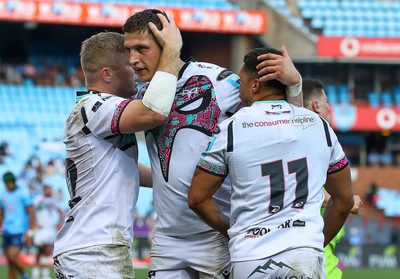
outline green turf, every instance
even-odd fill
[[[345,269],[343,272],[343,279],[375,279],[379,278],[384,279],[400,279],[400,269],[368,269],[365,268],[361,269]],[[135,279],[147,279],[147,269],[135,269],[135,273],[136,277]],[[0,266],[0,279],[7,279],[7,268],[4,266]]]
[[[343,270],[343,277],[342,279],[393,279],[400,279],[400,269],[371,269],[363,268],[361,269],[347,269]]]
[[[147,279],[147,277],[148,269],[135,269],[135,279]],[[6,279],[7,277],[7,267],[5,266],[0,266],[0,279]],[[28,268],[28,272],[30,275],[30,268]],[[53,271],[52,273],[53,277],[51,278],[54,278]]]

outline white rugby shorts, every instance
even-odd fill
[[[154,232],[152,240],[152,246],[150,254],[150,269],[149,278],[154,279],[166,279],[170,278],[183,279],[199,278],[203,279],[208,278],[219,278],[224,279],[229,277],[230,261],[228,246],[228,238],[217,232],[212,230],[207,232],[179,237],[173,237],[160,234]],[[192,277],[193,270],[196,275],[201,277]]]

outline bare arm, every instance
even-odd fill
[[[175,76],[174,84],[167,87],[165,79],[159,79],[154,77],[150,83],[148,91],[150,91],[150,87],[161,92],[160,97],[158,98],[154,98],[152,100],[166,102],[169,106],[168,112],[172,106],[173,96],[175,96],[177,77],[182,64],[180,57],[180,50],[182,46],[182,40],[180,32],[171,18],[169,22],[164,16],[159,14],[158,16],[163,24],[163,30],[158,30],[151,22],[149,26],[157,40],[162,47],[162,51],[159,63],[157,69],[159,71],[170,74]],[[122,113],[119,124],[119,129],[121,133],[131,133],[154,128],[165,122],[167,116],[160,113],[153,107],[159,107],[155,104],[145,105],[142,100],[134,100],[129,103]]]
[[[291,86],[295,88],[299,87],[299,91],[301,91],[301,75],[295,67],[287,51],[285,46],[282,46],[281,51],[283,56],[279,55],[270,53],[261,55],[257,58],[261,61],[257,67],[259,70],[258,74],[261,76],[260,81],[274,80],[275,79],[279,81],[289,87]],[[303,98],[302,92],[298,95],[292,98],[287,92],[287,101],[295,105],[299,106],[303,106]]]
[[[152,188],[152,179],[151,168],[148,167],[140,163],[139,162],[138,166],[140,182],[140,186],[151,188]]]
[[[230,226],[228,218],[222,214],[216,203],[212,197],[214,193],[218,190],[224,181],[225,177],[211,174],[196,168],[188,194],[188,204],[191,209],[207,224],[224,235],[228,235],[227,232]]]
[[[327,180],[325,187],[327,191],[331,196],[325,210],[324,217],[324,221],[325,225],[323,231],[325,237],[324,244],[325,247],[339,231],[344,224],[354,204],[352,186],[351,182],[350,167],[348,166],[341,171],[328,175]]]
[[[354,201],[354,205],[350,212],[352,214],[353,214],[357,215],[359,212],[363,204],[361,197],[358,195],[354,195],[353,197]],[[322,206],[322,208],[325,208],[327,205],[329,201],[331,196],[326,192],[324,192],[325,196]]]
[[[4,228],[3,227],[4,216],[4,212],[3,208],[0,208],[0,229]]]
[[[180,58],[180,51],[183,45],[182,38],[180,32],[172,18],[165,18],[165,16],[161,14],[157,14],[158,17],[163,25],[163,29],[159,30],[154,24],[150,22],[149,27],[157,41],[162,48],[162,54],[158,65],[157,70],[167,72],[173,74],[177,76],[183,64]]]
[[[35,210],[33,205],[31,205],[26,207],[26,210],[28,214],[29,229],[26,235],[26,245],[29,246],[33,244],[32,238],[34,233],[35,225]]]

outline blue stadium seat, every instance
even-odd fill
[[[380,37],[396,37],[400,36],[400,30],[397,30],[399,25],[398,16],[400,12],[400,1],[375,1],[333,0],[323,0],[319,1],[313,0],[300,0],[297,5],[301,12],[303,18],[311,20],[311,29],[322,29],[322,34],[326,36],[345,36]],[[333,24],[327,23],[333,19]]]
[[[372,91],[368,93],[368,97],[369,105],[370,107],[375,108],[379,107],[380,103],[379,96],[377,92],[373,91]]]
[[[335,85],[331,84],[327,84],[325,88],[326,96],[327,94],[328,103],[332,105],[336,104],[338,101],[338,97]]]
[[[342,103],[347,104],[345,103],[350,103],[350,93],[347,85],[343,84],[339,85],[339,102]]]
[[[394,96],[394,103],[399,109],[400,107],[400,86],[396,86],[395,85],[393,94]]]
[[[393,106],[393,102],[391,93],[389,91],[385,91],[381,93],[381,102],[384,107],[391,107]]]

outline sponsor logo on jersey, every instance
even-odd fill
[[[247,279],[251,279],[252,276],[259,273],[269,275],[271,272],[275,274],[277,271],[277,269],[289,269],[295,272],[296,270],[290,266],[282,262],[277,262],[271,259],[269,259],[265,264],[257,266],[253,271],[247,278]],[[267,276],[268,278],[281,279],[313,279],[311,278],[306,276],[298,275],[288,275],[290,276],[280,277],[273,277]]]
[[[209,66],[200,64],[197,64],[197,67],[200,68],[206,69],[210,69],[213,67]]]
[[[291,124],[291,120],[285,119],[277,119],[279,120],[267,121],[262,121],[246,122],[242,122],[242,127],[245,128],[257,128],[268,127],[278,125],[289,125]]]
[[[244,238],[256,238],[261,237],[267,234],[273,230],[270,228],[264,227],[255,227],[250,229],[249,229],[244,236]],[[300,220],[297,220],[293,221],[292,219],[288,219],[282,223],[278,226],[274,228],[273,229],[285,229],[293,227],[305,227],[305,222]]]
[[[98,101],[93,105],[92,110],[94,112],[96,112],[102,104],[102,103]]]
[[[311,126],[316,124],[316,121],[313,115],[300,115],[296,116],[291,119],[290,118],[291,124],[291,125],[296,126],[302,126],[302,129],[305,129]]]
[[[297,220],[293,221],[293,227],[305,227],[305,222],[300,220]]]
[[[257,238],[266,234],[272,230],[270,228],[260,227],[255,227],[257,228],[253,228],[249,229],[244,237],[247,238]]]
[[[285,111],[275,112],[265,111],[267,115],[279,115],[286,114],[290,114],[290,111]]]
[[[271,107],[271,109],[282,109],[282,105],[280,104],[272,104]]]
[[[231,70],[225,69],[217,76],[217,81],[223,80],[224,79],[233,73]]]

